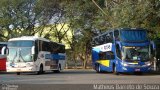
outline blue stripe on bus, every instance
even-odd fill
[[[124,42],[123,41],[122,46],[146,46],[150,44],[150,42],[137,43],[128,43]]]
[[[65,60],[65,55],[53,54],[46,54],[45,56],[45,60],[46,59],[59,60]]]

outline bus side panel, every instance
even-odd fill
[[[98,52],[97,52],[94,50],[92,50],[92,64],[94,69],[95,67],[96,61],[100,59],[99,58]]]
[[[117,72],[123,72],[122,67],[124,66],[121,65],[122,61],[122,60],[117,59],[116,64]]]
[[[112,68],[111,61],[109,67],[103,66],[105,65],[100,64],[100,67],[102,71],[111,72],[112,72]]]
[[[0,71],[6,71],[6,58],[0,58]]]
[[[66,54],[58,53],[60,54],[46,54],[45,57],[46,60],[45,61],[46,70],[57,70],[59,65],[60,65],[61,70],[63,70],[65,67]]]
[[[116,60],[114,59],[115,60],[110,60],[110,67],[109,67],[111,72],[113,72],[113,63],[114,65]]]
[[[66,54],[59,54],[59,64],[61,65],[61,69],[62,71],[65,67],[66,58]]]

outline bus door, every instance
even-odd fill
[[[97,62],[105,67],[106,70],[104,70],[102,67],[103,71],[108,71],[111,72],[112,70],[112,65],[114,61],[115,57],[113,52],[112,51],[108,51],[106,52],[100,52],[99,55],[99,60]]]

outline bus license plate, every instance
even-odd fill
[[[17,69],[17,71],[21,71],[21,69]]]
[[[140,69],[135,69],[135,71],[140,71]]]

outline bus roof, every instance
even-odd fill
[[[40,40],[48,42],[52,42],[54,41],[51,41],[47,39],[41,37],[33,36],[21,36],[23,37],[12,38],[7,41],[13,41],[26,40],[31,40],[35,41],[36,40]],[[65,45],[60,43],[55,42],[53,43],[56,43],[61,45]]]
[[[33,40],[33,41],[37,40],[41,40],[45,41],[50,42],[50,41],[44,38],[35,36],[21,36],[23,37],[12,38],[7,41],[11,41],[24,40]]]
[[[105,31],[98,35],[92,38],[96,38],[103,35],[107,33],[114,32],[116,30],[120,30],[118,31],[125,30],[146,30],[148,29],[138,28],[119,28],[115,29],[110,29],[106,31]]]
[[[0,44],[7,44],[7,42],[0,42]]]
[[[102,33],[102,34],[115,31],[116,30],[120,30],[118,31],[125,30],[146,30],[148,29],[138,28],[116,28],[118,29],[114,29],[108,30]]]
[[[118,29],[114,29],[117,30],[146,30],[148,29],[140,28],[122,28]]]

